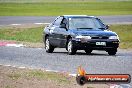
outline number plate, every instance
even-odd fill
[[[96,42],[96,45],[101,45],[106,46],[106,42]]]

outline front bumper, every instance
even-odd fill
[[[72,40],[74,45],[76,48],[76,49],[81,50],[87,49],[98,50],[102,50],[115,49],[119,47],[119,40],[115,40],[105,39],[90,39],[92,40],[82,41]],[[105,45],[96,45],[96,42],[104,42],[107,44]]]

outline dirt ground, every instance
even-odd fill
[[[0,88],[109,88],[109,86],[105,84],[86,84],[83,86],[78,85],[76,82],[75,77],[70,77],[69,79],[65,80],[65,82],[64,80],[66,76],[65,74],[63,78],[64,79],[60,79],[58,80],[62,83],[56,82],[58,81],[52,80],[56,77],[55,75],[58,74],[60,73],[54,73],[56,74],[52,77],[52,79],[48,79],[44,78],[39,72],[40,77],[36,76],[35,75],[39,75],[37,74],[35,73],[34,75],[34,76],[28,75],[27,73],[34,71],[34,72],[38,70],[24,69],[26,68],[22,69],[13,67],[5,66],[1,66],[0,64]],[[64,81],[63,84],[61,81]],[[48,76],[51,78],[50,76],[50,75]],[[63,75],[59,76],[62,77],[62,76]],[[43,72],[45,73],[44,70]],[[50,73],[52,73],[51,71]],[[47,75],[46,73],[45,75]]]

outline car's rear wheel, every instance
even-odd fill
[[[48,37],[46,37],[45,46],[46,52],[48,53],[52,53],[54,51],[54,47],[51,45]]]
[[[90,49],[85,49],[86,54],[91,54],[92,50]]]
[[[108,54],[111,55],[116,55],[117,49],[110,49],[109,51],[108,49]]]
[[[75,52],[78,50],[76,50],[74,45],[71,39],[69,39],[67,46],[68,53],[69,55],[73,55],[77,53]]]

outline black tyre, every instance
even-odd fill
[[[85,50],[86,54],[91,54],[92,50],[91,49],[87,49]]]
[[[84,85],[86,82],[86,78],[83,76],[78,76],[77,75],[76,80],[79,85]]]
[[[110,49],[112,50],[108,50],[108,54],[111,55],[116,55],[117,49]]]
[[[48,37],[46,37],[45,46],[46,52],[48,53],[52,53],[54,51],[54,47],[51,45]]]
[[[67,46],[67,50],[69,55],[73,55],[77,53],[75,52],[78,50],[76,50],[74,45],[71,39],[69,39]]]

